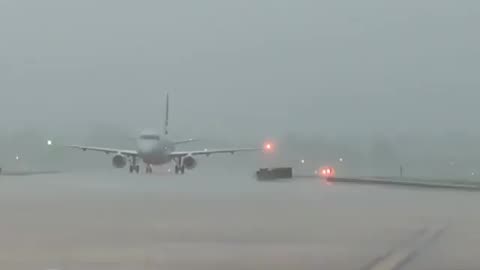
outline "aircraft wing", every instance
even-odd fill
[[[97,147],[93,146],[73,145],[67,145],[66,147],[83,150],[84,151],[88,151],[86,150],[92,151],[103,152],[107,154],[114,154],[119,153],[128,156],[138,156],[138,152],[134,150],[117,149],[113,148]]]
[[[227,153],[229,153],[233,154],[237,152],[244,152],[259,151],[263,150],[260,148],[233,148],[229,149],[210,149],[212,150],[207,149],[195,151],[177,151],[170,153],[170,157],[174,158],[181,157],[189,155],[195,156],[199,155],[203,155],[208,156],[212,154]]]

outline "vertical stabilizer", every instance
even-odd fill
[[[169,96],[167,91],[166,96],[166,106],[164,127],[164,134],[167,135],[168,135],[168,129],[169,113]]]

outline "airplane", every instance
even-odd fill
[[[139,173],[140,169],[137,158],[142,160],[146,166],[146,173],[149,174],[153,172],[152,165],[163,165],[173,161],[175,162],[175,174],[185,174],[185,169],[192,170],[197,166],[196,156],[208,156],[213,154],[224,153],[248,152],[264,150],[270,152],[273,147],[271,143],[266,143],[263,148],[238,148],[218,149],[208,150],[210,149],[186,151],[176,151],[174,146],[195,141],[194,139],[175,141],[168,139],[169,103],[169,97],[167,92],[166,97],[166,106],[164,128],[164,134],[161,135],[156,132],[147,130],[143,131],[137,139],[137,150],[119,149],[102,147],[79,145],[67,145],[67,147],[75,149],[103,152],[107,154],[114,154],[112,161],[112,165],[116,168],[124,168],[129,162],[129,172],[132,173],[134,172]],[[47,144],[52,145],[51,140]]]

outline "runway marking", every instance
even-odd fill
[[[414,235],[412,241],[409,241],[408,245],[395,250],[392,250],[384,255],[376,259],[365,268],[367,270],[397,270],[413,259],[418,253],[422,249],[424,248],[434,240],[439,237],[442,232],[443,232],[445,228],[443,225],[442,227],[426,228],[420,231]]]

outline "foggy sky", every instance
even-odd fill
[[[405,132],[425,132],[430,133],[459,131],[480,133],[478,122],[480,40],[476,30],[480,22],[480,6],[474,1],[409,0],[396,2],[375,0],[281,1],[124,1],[102,0],[63,1],[5,0],[0,2],[0,120],[4,129],[26,126],[40,126],[54,133],[78,134],[98,123],[117,125],[136,132],[145,127],[161,128],[164,114],[164,92],[169,91],[172,99],[171,126],[172,134],[261,137],[291,132],[318,133],[333,135],[342,133],[365,134]]]

